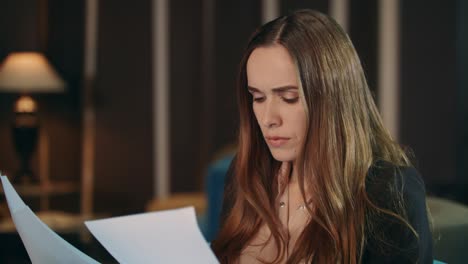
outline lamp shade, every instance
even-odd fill
[[[0,67],[0,92],[30,93],[43,92],[49,93],[58,92],[63,92],[65,87],[65,83],[49,63],[43,54],[35,52],[15,52],[8,55]]]

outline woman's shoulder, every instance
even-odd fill
[[[420,174],[416,168],[412,166],[399,166],[386,161],[378,161],[373,164],[369,170],[366,179],[366,190],[370,196],[381,196],[385,190],[390,191],[388,194],[402,194],[406,196],[416,197],[421,196],[425,197],[425,184]]]
[[[380,208],[399,214],[404,213],[403,217],[408,220],[411,225],[418,232],[427,230],[417,230],[420,227],[428,224],[428,215],[426,205],[426,190],[424,181],[417,169],[412,166],[400,166],[386,162],[379,162],[371,167],[366,178],[366,191],[370,201]]]
[[[417,234],[415,237],[412,231],[399,221],[388,215],[380,214],[374,211],[367,216],[368,246],[367,244],[364,264],[370,260],[381,260],[386,259],[394,261],[402,261],[406,263],[409,260],[419,259],[419,263],[432,263],[432,236],[429,223],[426,205],[426,192],[423,179],[417,169],[412,166],[399,166],[386,162],[376,162],[369,170],[366,180],[366,190],[371,201],[377,206],[382,209],[388,210],[399,215],[404,214],[403,216],[408,222]],[[395,246],[382,251],[381,244],[381,239],[385,240]],[[402,211],[396,210],[399,206]],[[389,263],[385,261],[381,263]]]

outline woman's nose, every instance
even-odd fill
[[[262,124],[266,127],[269,128],[277,127],[281,125],[281,120],[277,106],[273,100],[272,100],[265,102],[265,106],[264,108]]]

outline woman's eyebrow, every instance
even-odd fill
[[[275,93],[281,93],[286,92],[290,90],[297,90],[298,88],[297,86],[291,85],[285,85],[287,86],[282,86],[274,88],[271,90]],[[263,93],[259,89],[251,86],[248,86],[248,90],[251,92],[256,92]]]

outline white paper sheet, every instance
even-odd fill
[[[80,264],[99,263],[83,253],[70,244],[59,236],[40,220],[25,204],[14,189],[6,176],[1,176],[1,180],[3,188],[11,214],[17,230],[27,251],[32,263],[44,264],[65,263]]]
[[[111,218],[100,220],[88,221],[84,222],[90,231],[119,263],[192,263],[209,264],[218,262],[214,254],[203,237],[196,221],[195,211],[193,207],[186,207],[186,208]]]

